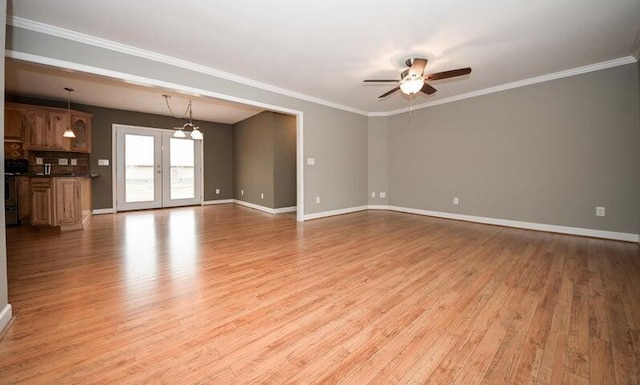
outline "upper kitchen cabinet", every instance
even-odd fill
[[[25,148],[29,150],[48,150],[50,141],[51,131],[49,127],[47,110],[36,108],[30,108],[25,111],[24,122]]]
[[[70,140],[71,151],[74,152],[90,153],[91,149],[91,132],[90,128],[91,124],[91,117],[90,115],[78,112],[72,112],[71,116],[72,122],[72,129],[77,137]]]
[[[72,139],[62,137],[69,124],[69,112],[64,109],[38,107],[36,106],[24,106],[24,110],[22,118],[23,126],[24,146],[26,150],[47,151],[57,151],[90,153],[91,147],[90,137],[91,127],[91,115],[84,113],[75,111],[71,111],[72,128],[77,137]]]
[[[23,142],[23,121],[24,109],[18,107],[7,103],[5,107],[4,125],[5,129],[4,134],[4,141]]]

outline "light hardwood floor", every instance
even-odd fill
[[[9,297],[16,317],[0,342],[0,383],[5,384],[528,384],[635,384],[639,383],[640,331],[640,251],[636,244],[521,230],[374,210],[297,224],[293,215],[272,216],[232,204],[96,216],[88,230],[60,234],[23,227],[7,229]]]

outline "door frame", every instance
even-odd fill
[[[117,128],[120,127],[127,129],[146,131],[160,132],[161,136],[162,136],[163,131],[171,131],[167,129],[120,124],[113,123],[112,126],[112,148],[111,159],[112,189],[112,201],[113,213],[118,213],[117,200],[118,195],[117,170]],[[199,160],[200,166],[196,172],[199,174],[200,182],[199,191],[196,193],[199,194],[198,204],[202,206],[204,197],[204,154],[203,156],[204,151],[203,144],[200,142]],[[176,207],[178,206],[168,206],[165,208]],[[164,174],[162,178],[164,179]]]

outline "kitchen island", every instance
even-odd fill
[[[63,231],[84,229],[86,225],[92,218],[91,189],[91,178],[96,177],[96,174],[88,174],[67,173],[63,174],[46,175],[34,174],[21,176],[20,187],[22,197],[20,207],[22,220],[27,221],[33,226],[53,227]]]

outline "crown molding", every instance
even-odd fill
[[[236,75],[192,62],[147,50],[123,44],[70,30],[15,16],[7,16],[6,24],[20,28],[101,48],[142,58],[212,76],[244,85],[253,87],[302,100],[361,115],[367,116],[368,112],[304,94],[258,81]]]
[[[634,63],[638,61],[633,55],[620,58],[558,72],[522,80],[501,85],[480,90],[445,98],[422,104],[413,106],[413,108],[405,108],[384,112],[369,113],[369,117],[378,117],[391,116],[415,110],[427,108],[439,105],[499,92],[512,89],[536,84],[587,73],[619,66]]]
[[[7,16],[7,24],[16,27],[102,48],[185,69],[275,93],[349,112],[370,117],[386,117],[457,101],[526,86],[577,75],[614,67],[638,62],[640,55],[640,44],[633,55],[580,67],[531,78],[444,98],[414,106],[383,112],[369,112],[325,100],[229,73],[195,63],[150,51],[85,34],[23,18],[12,16]]]

